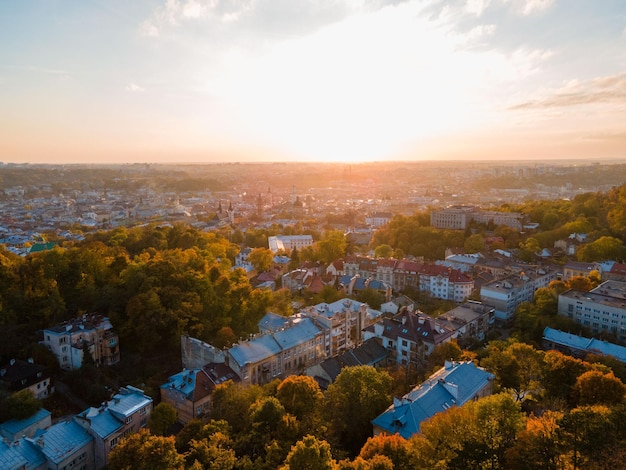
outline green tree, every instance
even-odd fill
[[[124,439],[110,452],[108,468],[112,470],[161,470],[184,469],[184,459],[176,450],[174,437],[152,436],[147,430],[141,430]]]
[[[330,230],[332,231],[325,232],[321,240],[317,244],[319,252],[320,258],[324,263],[329,263],[344,256],[346,252],[347,243],[343,232],[339,230]]]
[[[485,237],[478,233],[469,236],[465,241],[464,245],[464,249],[466,253],[477,253],[481,252],[485,250]]]
[[[248,256],[248,260],[252,265],[256,271],[259,273],[267,271],[270,269],[273,263],[273,255],[272,251],[266,248],[255,248],[250,252]]]
[[[335,470],[337,465],[332,456],[330,444],[323,440],[319,440],[313,436],[308,435],[294,445],[287,456],[285,463],[280,470]]]
[[[325,417],[333,440],[341,448],[346,450],[355,456],[372,432],[371,421],[387,407],[391,401],[390,393],[393,381],[387,372],[378,370],[370,366],[356,366],[343,368],[334,383],[329,386],[326,395]]]
[[[170,427],[177,422],[178,416],[176,409],[171,404],[164,402],[162,402],[155,406],[150,416],[148,424],[151,432],[155,435],[160,436],[166,435]]]
[[[31,389],[23,389],[8,396],[2,403],[0,417],[4,420],[12,419],[21,420],[28,418],[36,413],[41,409],[42,405],[41,401],[36,398]]]
[[[377,258],[389,258],[392,256],[393,252],[393,248],[390,246],[386,244],[382,244],[377,246],[374,251],[374,256]]]

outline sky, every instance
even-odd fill
[[[499,160],[626,159],[626,0],[193,0],[8,0],[0,2],[0,161],[7,163],[130,163],[286,161],[353,162],[395,160]]]

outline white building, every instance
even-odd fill
[[[304,248],[312,246],[313,240],[311,235],[283,235],[279,236],[272,236],[268,237],[268,244],[271,251],[275,253],[279,251],[291,252],[294,248],[299,251]]]
[[[610,332],[616,335],[621,342],[626,341],[626,282],[610,280],[604,282],[589,292],[574,290],[569,290],[559,295],[558,304],[558,314],[569,318],[591,329],[592,333]]]

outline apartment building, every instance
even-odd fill
[[[626,342],[626,282],[613,280],[608,280],[588,292],[571,289],[559,295],[558,304],[558,314],[571,319],[589,328],[593,333],[608,332],[615,334],[621,342]]]
[[[79,369],[82,365],[85,350],[89,351],[94,362],[99,365],[111,365],[120,361],[119,342],[118,335],[112,331],[112,324],[108,318],[97,314],[83,315],[83,316],[44,330],[42,343],[55,355],[61,368],[65,370]]]

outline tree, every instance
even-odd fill
[[[589,364],[585,363],[580,360],[556,351],[547,351],[544,355],[544,363],[542,377],[542,383],[546,394],[546,398],[565,401],[569,400],[573,389],[579,376],[590,368]]]
[[[250,252],[248,256],[248,260],[253,266],[257,273],[268,271],[272,265],[274,256],[271,250],[264,248],[255,248]]]
[[[185,458],[188,468],[196,463],[200,464],[202,469],[217,470],[230,470],[234,468],[237,461],[235,453],[231,447],[232,443],[229,437],[220,432],[216,432],[209,437],[201,440],[192,439],[189,444],[190,450],[186,453]]]
[[[153,436],[147,431],[143,429],[138,432],[131,435],[124,439],[110,452],[108,468],[112,470],[165,470],[178,469],[182,470],[184,467],[184,459],[176,450],[174,437]]]
[[[508,394],[502,393],[483,398],[477,401],[466,404],[473,413],[477,421],[478,439],[485,450],[485,457],[484,461],[491,469],[505,469],[505,453],[515,441],[516,435],[525,425],[525,418],[520,409],[520,405]]]
[[[280,383],[277,390],[277,397],[285,408],[287,412],[294,415],[299,421],[309,419],[317,413],[324,397],[317,382],[312,377],[306,376],[289,376]]]
[[[4,400],[0,409],[0,419],[5,420],[11,419],[20,420],[26,419],[35,414],[42,406],[41,401],[36,398],[31,389],[24,389],[12,394]]]
[[[603,405],[610,406],[624,403],[626,391],[626,386],[616,377],[612,373],[606,373],[596,370],[591,370],[579,375],[573,388],[573,394],[578,405]]]
[[[374,251],[374,256],[377,258],[389,258],[391,257],[393,253],[393,249],[390,245],[386,244],[382,244],[377,246]]]
[[[412,454],[411,449],[406,439],[398,435],[388,435],[382,434],[368,439],[360,452],[359,457],[365,460],[370,460],[379,455],[387,456],[392,461],[394,470],[412,470],[418,467]]]
[[[347,243],[343,232],[339,230],[330,230],[332,231],[325,232],[322,238],[318,243],[318,248],[321,260],[326,263],[330,263],[335,260],[345,255]]]
[[[574,276],[565,282],[570,289],[573,289],[587,292],[593,288],[591,281],[588,277],[584,276]]]
[[[280,470],[332,470],[336,469],[336,462],[332,457],[330,445],[325,440],[319,440],[313,436],[308,435],[294,445],[287,456],[285,463]]]
[[[562,418],[562,413],[547,411],[539,417],[531,416],[526,420],[526,428],[520,431],[513,446],[506,453],[506,468],[513,470],[556,470],[560,468],[559,429],[558,420]]]
[[[466,253],[477,253],[481,252],[485,250],[485,237],[478,233],[469,236],[465,241],[464,245],[464,249]]]
[[[325,415],[333,441],[340,447],[356,455],[372,432],[371,420],[379,414],[390,404],[391,398],[390,393],[393,381],[387,372],[378,370],[370,366],[344,367],[334,383],[329,386],[326,395]]]
[[[164,402],[160,402],[153,410],[150,416],[148,425],[153,435],[162,436],[166,435],[170,427],[177,422],[178,417],[176,409],[171,404]]]

